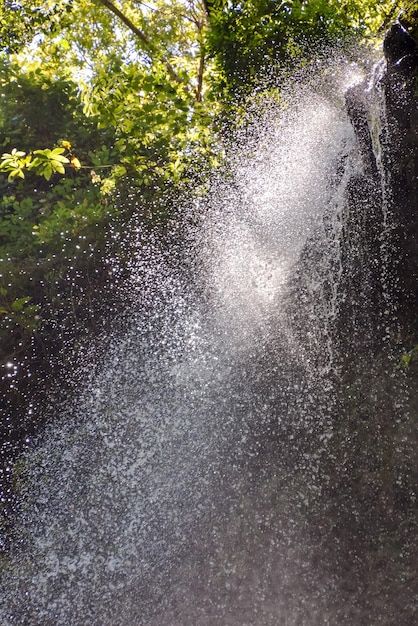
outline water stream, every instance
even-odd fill
[[[328,561],[319,519],[323,492],[322,459],[329,454],[335,411],[333,322],[338,315],[338,294],[342,278],[340,251],[342,207],[346,182],[360,165],[353,131],[343,108],[343,93],[359,77],[351,66],[342,63],[295,87],[285,111],[273,107],[254,123],[252,136],[237,141],[227,180],[215,176],[207,195],[193,207],[197,218],[188,220],[190,247],[187,254],[165,250],[158,242],[138,231],[138,252],[124,287],[131,314],[129,331],[116,335],[103,363],[93,363],[97,373],[86,387],[81,379],[77,408],[62,406],[60,419],[44,433],[26,459],[21,479],[24,496],[17,524],[15,546],[3,570],[0,621],[3,626],[235,626],[365,624],[356,593],[340,589]],[[292,299],[292,282],[308,241],[316,241],[320,253],[308,271],[310,293],[316,294],[314,307]]]

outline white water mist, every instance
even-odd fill
[[[189,282],[176,273],[172,259],[153,242],[132,267],[130,304],[139,298],[128,333],[116,338],[91,388],[82,390],[77,410],[63,411],[58,426],[50,426],[25,461],[24,496],[17,528],[18,541],[2,576],[4,594],[0,602],[1,624],[37,626],[197,626],[212,625],[324,624],[328,580],[318,581],[314,591],[309,585],[309,545],[305,513],[316,493],[315,460],[295,442],[321,426],[322,410],[306,372],[309,365],[292,333],[284,303],[288,285],[307,240],[321,232],[323,216],[341,192],[333,179],[340,159],[354,148],[353,134],[342,108],[342,68],[336,68],[331,96],[318,81],[295,87],[286,109],[253,122],[259,129],[257,141],[237,142],[229,182],[214,178],[208,197],[196,210],[206,214],[189,253],[197,275]],[[310,602],[310,622],[300,621]],[[271,431],[279,432],[278,440],[270,439]]]

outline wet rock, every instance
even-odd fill
[[[399,61],[405,57],[413,55],[416,51],[416,42],[407,31],[400,23],[398,23],[393,25],[387,33],[384,40],[383,49],[385,57],[389,64],[396,65]]]
[[[372,140],[369,125],[367,105],[365,95],[365,85],[361,83],[349,89],[345,95],[346,109],[351,122],[355,131],[364,165],[365,173],[375,178],[377,174],[376,160],[373,150]]]

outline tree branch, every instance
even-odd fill
[[[195,98],[196,102],[201,102],[202,100],[203,83],[203,79],[205,63],[205,55],[203,51],[201,51],[199,64],[198,75],[198,83],[197,85]]]
[[[138,28],[116,5],[110,0],[98,0],[98,2],[108,9],[122,21],[138,38],[151,53],[156,54],[156,50],[154,45],[141,29]],[[178,83],[182,82],[180,77],[168,61],[164,61],[164,63],[171,79]]]
[[[206,58],[203,41],[202,34],[204,28],[207,27],[208,21],[208,15],[207,11],[206,0],[202,0],[201,13],[199,16],[195,11],[195,7],[191,1],[190,4],[190,12],[198,31],[198,37],[200,45],[200,54],[197,81],[197,86],[195,94],[195,102],[202,102],[203,88],[203,81]]]

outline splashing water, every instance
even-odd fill
[[[258,121],[257,139],[239,142],[232,160],[230,182],[215,180],[207,197],[195,208],[201,219],[188,254],[187,268],[193,278],[176,269],[176,262],[153,241],[140,250],[127,283],[133,308],[130,330],[116,339],[92,386],[81,394],[77,411],[64,411],[58,426],[51,426],[26,460],[23,501],[17,528],[16,546],[3,570],[0,621],[6,626],[25,624],[29,626],[166,626],[302,624],[331,624],[339,601],[331,580],[315,566],[313,535],[308,516],[321,489],[317,476],[317,461],[327,448],[329,402],[326,380],[310,367],[309,354],[294,337],[291,318],[297,303],[288,304],[288,285],[306,242],[321,231],[326,208],[338,204],[341,190],[335,175],[342,156],[354,151],[354,137],[340,103],[344,88],[339,81],[331,98],[313,86],[299,86],[285,111]]]

